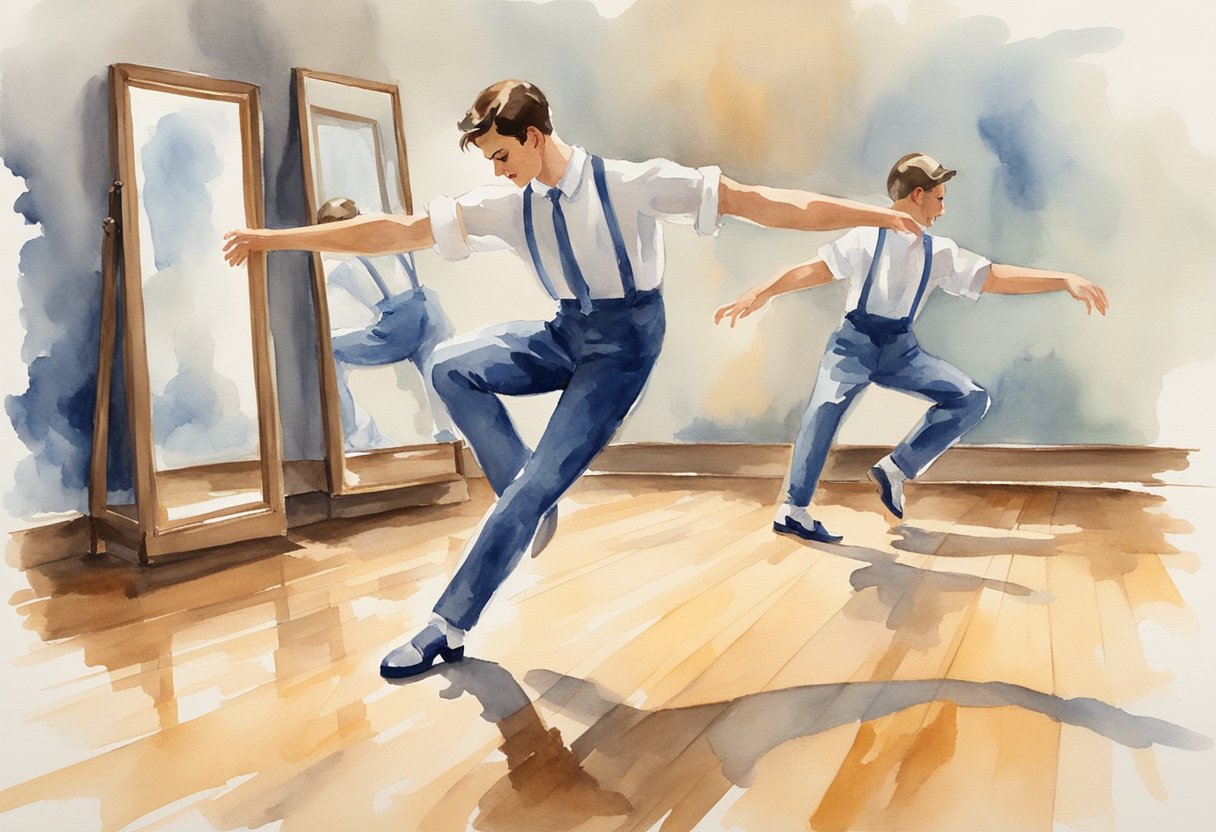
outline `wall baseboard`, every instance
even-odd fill
[[[312,460],[285,462],[285,481],[287,485],[286,509],[289,538],[292,529],[335,518],[352,518],[412,507],[458,503],[469,499],[468,485],[465,479],[415,485],[381,491],[332,497],[326,490],[324,463]],[[5,553],[5,560],[9,566],[24,570],[70,558],[83,557],[90,551],[91,537],[90,522],[88,516],[77,515],[52,523],[12,532]],[[156,568],[202,556],[219,562],[237,562],[263,551],[271,551],[283,536],[255,541],[247,541],[202,552],[188,552],[176,557],[163,559]],[[139,556],[133,551],[117,544],[102,541],[100,550],[136,564]]]
[[[917,482],[928,483],[972,483],[1047,484],[1070,486],[1145,487],[1196,483],[1194,474],[1187,475],[1193,450],[1139,446],[960,446],[952,449]],[[783,479],[788,469],[791,445],[636,443],[609,446],[594,460],[590,475],[690,476]],[[289,529],[337,517],[356,517],[413,506],[451,503],[467,499],[467,485],[462,481],[415,486],[390,492],[334,498],[325,493],[324,467],[321,462],[304,460],[285,463]],[[81,556],[89,550],[89,521],[79,516],[56,523],[13,533],[5,554],[8,565],[24,570],[64,558]],[[824,475],[824,482],[862,482],[869,466],[891,449],[883,446],[845,446],[832,449]],[[470,450],[464,449],[465,476],[483,477]]]
[[[949,451],[917,481],[927,483],[957,482],[1167,485],[1181,482],[1176,474],[1189,469],[1192,450],[1141,446],[1089,446],[958,446]],[[773,444],[639,443],[608,446],[592,463],[590,474],[687,475],[784,479],[788,469],[792,446]],[[823,477],[824,482],[862,482],[869,467],[891,450],[890,446],[842,446],[832,449]],[[473,455],[466,448],[465,469],[467,476],[482,476]]]

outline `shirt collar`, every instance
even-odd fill
[[[581,188],[584,170],[586,166],[588,155],[584,149],[578,146],[572,146],[573,152],[566,170],[558,182],[556,186],[568,200],[574,199]]]

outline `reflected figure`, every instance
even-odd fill
[[[437,442],[452,442],[457,439],[446,408],[432,387],[431,369],[435,347],[454,334],[454,329],[436,296],[420,283],[412,253],[398,253],[392,258],[349,257],[341,259],[327,254],[325,268],[339,400],[345,445],[348,451],[364,451],[401,444],[380,430],[371,414],[357,404],[351,390],[350,375],[355,369],[411,362],[421,376],[431,414],[433,439]],[[317,217],[319,223],[350,219],[360,214],[356,202],[347,198],[334,198],[322,204]],[[384,269],[384,263],[392,264],[393,269]]]

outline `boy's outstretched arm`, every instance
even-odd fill
[[[1059,291],[1067,291],[1072,297],[1085,304],[1088,315],[1095,309],[1104,316],[1110,305],[1105,293],[1099,286],[1076,274],[993,263],[982,290],[986,293],[1001,294],[1029,294]]]
[[[815,287],[832,281],[833,276],[823,259],[816,259],[798,265],[779,275],[768,282],[751,288],[731,304],[724,305],[717,310],[714,317],[715,323],[719,323],[725,318],[729,318],[730,326],[734,327],[736,320],[746,317],[762,307],[772,298],[785,293]]]
[[[874,226],[920,235],[923,229],[907,213],[807,191],[743,185],[722,175],[719,190],[719,212],[722,216],[733,215],[767,227],[811,231],[823,231],[865,226]]]
[[[430,247],[435,244],[429,216],[370,215],[315,225],[284,229],[238,229],[225,234],[224,257],[231,266],[242,266],[255,251],[304,250],[373,255],[409,251]]]

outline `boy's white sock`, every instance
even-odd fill
[[[893,484],[898,480],[901,486],[908,478],[895,463],[889,454],[880,460],[877,464],[882,467],[888,478]]]
[[[894,462],[889,454],[880,460],[877,464],[886,475],[891,485],[893,501],[902,509],[903,505],[903,485],[908,478]]]
[[[456,627],[449,622],[437,613],[433,613],[429,623],[437,627],[446,636],[448,647],[453,649],[462,646],[464,636],[466,631]]]
[[[809,511],[809,507],[797,506],[791,503],[787,502],[781,505],[778,509],[775,516],[774,521],[779,524],[783,524],[790,520],[795,521],[808,529],[813,528],[814,522]]]

